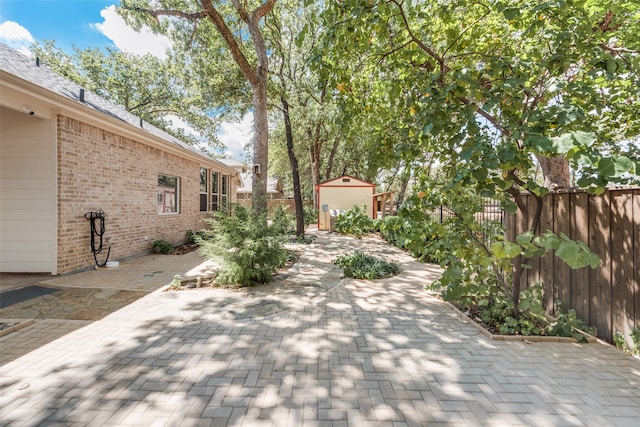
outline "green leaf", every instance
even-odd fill
[[[576,131],[571,134],[577,144],[583,147],[591,147],[595,143],[597,139],[595,135],[591,132]]]
[[[575,141],[571,134],[564,134],[558,137],[551,138],[551,152],[558,154],[565,154],[576,146]]]
[[[509,21],[513,20],[518,17],[521,13],[519,8],[511,8],[510,9],[506,9],[503,13],[505,18]]]
[[[633,171],[635,169],[634,162],[627,157],[623,156],[618,156],[614,157],[602,158],[598,163],[598,171],[603,178],[607,179],[612,178],[619,177],[625,173]]]
[[[544,137],[530,137],[528,142],[535,144],[540,148],[556,154],[560,154],[564,155],[572,151],[578,152],[580,148],[587,148],[593,145],[596,141],[596,137],[592,132],[576,131],[574,132],[567,133],[549,139]]]
[[[549,231],[544,234],[535,238],[534,242],[536,245],[548,250],[557,248],[562,242],[561,238]]]
[[[477,181],[482,182],[486,180],[488,176],[488,170],[484,168],[479,168],[481,169],[477,169],[473,170],[472,175]]]
[[[518,207],[516,203],[510,200],[506,200],[503,204],[503,209],[508,213],[516,213],[518,209]]]
[[[531,243],[534,237],[533,232],[529,231],[525,232],[526,233],[521,234],[516,237],[516,242],[520,245]]]
[[[583,244],[581,245],[582,242],[578,242],[570,240],[563,241],[556,250],[555,254],[571,267],[573,269],[582,268],[588,266],[595,268],[599,265],[599,258],[594,254]]]
[[[491,250],[494,255],[498,258],[511,259],[521,254],[521,247],[517,244],[509,242],[496,242],[491,246]]]

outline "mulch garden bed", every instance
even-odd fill
[[[167,255],[181,255],[192,252],[198,249],[198,245],[194,243],[185,243],[187,244],[180,245],[176,247],[171,251],[163,254]]]
[[[215,284],[215,275],[210,276],[197,278],[190,278],[182,280],[180,287],[174,287],[170,285],[164,290],[169,291],[177,291],[207,288],[220,288],[234,290],[250,287],[238,284],[224,285]],[[303,253],[301,250],[293,250],[290,257],[286,262],[284,266],[276,270],[272,277],[272,281],[285,280],[288,276],[287,271],[299,260]],[[188,245],[182,245],[176,248],[187,252],[170,252],[169,255],[181,254],[190,252],[198,248],[197,244],[192,250],[190,247],[192,245],[186,244]],[[256,286],[267,286],[270,284],[268,283]],[[185,248],[181,248],[184,246],[189,246]]]
[[[504,341],[522,341],[530,343],[535,342],[560,342],[575,343],[579,341],[572,337],[553,336],[545,335],[501,335],[496,327],[487,324],[483,322],[480,316],[481,309],[479,307],[463,308],[447,301],[443,301],[464,324],[471,324],[481,333],[491,340]],[[584,335],[587,343],[592,343],[599,342],[597,338],[581,331],[579,332]]]

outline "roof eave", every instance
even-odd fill
[[[202,154],[197,153],[151,133],[143,128],[134,126],[127,122],[120,119],[103,113],[85,104],[49,90],[5,71],[0,69],[0,87],[4,90],[9,89],[35,100],[39,105],[43,105],[50,109],[56,114],[70,117],[113,133],[142,143],[196,162],[212,166],[230,174],[237,174],[236,170],[219,161]],[[19,105],[12,105],[16,109],[20,109]]]

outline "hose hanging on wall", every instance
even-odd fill
[[[100,209],[94,212],[87,212],[84,217],[90,221],[91,235],[91,250],[93,253],[96,264],[99,267],[104,267],[108,260],[110,252],[110,237],[106,237],[108,248],[106,258],[104,262],[100,263],[97,257],[103,250],[103,237],[105,233],[105,221],[106,215],[104,211]],[[98,238],[100,244],[96,245]]]

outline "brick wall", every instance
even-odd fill
[[[204,226],[202,219],[207,215],[199,211],[199,163],[179,157],[64,116],[58,116],[57,122],[58,156],[58,272],[63,273],[90,267],[95,264],[90,247],[90,222],[84,217],[85,213],[101,209],[106,213],[105,236],[111,236],[111,251],[110,260],[116,260],[149,252],[152,242],[160,238],[176,245],[184,242],[186,229],[198,230]],[[158,215],[157,210],[157,191],[158,173],[180,177],[179,199],[180,210],[178,214]]]

